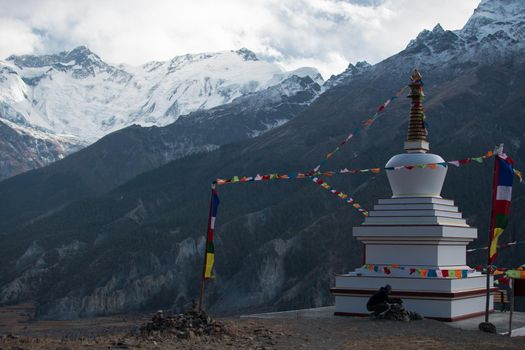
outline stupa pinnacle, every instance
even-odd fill
[[[426,153],[429,149],[429,144],[427,138],[427,133],[425,125],[425,118],[424,109],[422,104],[424,97],[422,77],[421,73],[415,68],[411,76],[411,82],[409,85],[411,92],[407,97],[412,99],[411,107],[409,115],[408,132],[407,139],[404,144],[404,149],[409,153]]]

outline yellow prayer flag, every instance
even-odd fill
[[[500,237],[504,230],[503,228],[494,228],[494,237],[492,241],[491,242],[490,248],[490,252],[489,256],[493,256],[496,254],[498,245],[498,238]]]
[[[214,260],[214,253],[212,253],[208,252],[207,254],[206,252],[206,262],[205,267],[204,278],[214,278],[213,272]]]

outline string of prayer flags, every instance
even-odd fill
[[[474,161],[481,164],[483,160],[495,155],[492,151],[488,151],[485,155],[478,157],[474,157],[437,163],[411,165],[407,166],[386,167],[384,168],[378,167],[363,169],[350,169],[346,168],[335,171],[325,171],[296,172],[285,174],[274,173],[262,175],[258,174],[255,176],[235,176],[229,179],[217,179],[216,181],[217,185],[223,185],[233,183],[237,183],[257,181],[280,180],[300,179],[325,176],[332,176],[336,174],[346,174],[371,173],[376,174],[381,173],[383,169],[388,170],[397,170],[406,169],[410,170],[418,168],[423,168],[436,169],[440,167],[447,167],[451,165],[458,167],[462,165],[468,164]],[[521,172],[516,173],[515,171],[516,176],[521,176]]]
[[[514,174],[519,178],[519,182],[522,183],[523,183],[523,176],[522,172],[516,169],[514,169]]]
[[[373,272],[382,273],[387,275],[391,275],[393,269],[398,269],[404,271],[408,271],[410,275],[416,275],[423,278],[439,278],[460,279],[467,278],[469,273],[474,272],[474,269],[430,269],[410,267],[399,266],[398,264],[378,265],[374,264],[366,264],[361,267]]]
[[[333,151],[327,153],[320,163],[312,170],[315,172],[319,171],[322,165],[350,141],[353,137],[358,135],[362,130],[369,128],[386,108],[389,104],[398,98],[408,87],[407,85],[401,89],[393,96],[387,100],[377,108],[375,114],[361,122],[361,126],[357,127],[350,132],[345,139],[340,142]]]
[[[217,190],[216,190],[214,185],[212,185],[210,204],[210,209],[206,242],[205,251],[205,261],[203,275],[203,279],[206,280],[214,277],[213,273],[214,259],[214,234],[215,224],[217,216],[218,211],[218,207],[220,203]]]
[[[512,193],[512,186],[514,175],[513,166],[514,162],[512,158],[503,153],[499,153],[496,158],[494,170],[494,178],[493,199],[491,219],[491,232],[489,248],[489,256],[488,263],[489,265],[493,263],[497,255],[498,239],[502,234],[508,223]]]
[[[494,265],[489,265],[488,268],[489,266],[490,273],[494,275],[498,275],[510,269],[506,268],[500,268]],[[487,267],[483,265],[479,265],[475,267],[476,272],[477,271],[482,272],[485,274],[487,270]]]
[[[515,270],[508,270],[510,271],[506,271],[505,274],[508,278],[519,279],[525,279],[525,271]]]
[[[503,248],[507,248],[512,246],[517,245],[525,244],[525,241],[512,241],[514,242],[509,242],[498,245],[498,249]],[[488,250],[488,246],[484,246],[486,247],[482,247],[469,249],[466,250],[467,253],[472,252],[484,250]]]
[[[351,197],[347,194],[336,190],[331,187],[327,182],[317,177],[313,177],[312,181],[317,184],[321,187],[327,190],[331,193],[337,196],[341,199],[345,201],[346,203],[351,205],[364,216],[368,216],[368,211],[365,209]]]
[[[525,264],[515,269],[509,270],[508,269],[505,273],[506,277],[516,279],[525,279]]]
[[[490,158],[494,155],[493,151],[488,151],[485,155],[478,157],[472,157],[459,160],[455,160],[435,163],[425,164],[410,165],[391,167],[385,167],[385,170],[395,170],[406,169],[410,170],[418,168],[425,168],[436,169],[441,166],[442,167],[447,167],[450,165],[457,167],[468,164],[472,161],[474,161],[478,163],[482,163],[484,159]]]

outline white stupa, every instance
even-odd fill
[[[392,198],[380,199],[363,223],[353,229],[353,235],[365,244],[365,265],[350,273],[336,276],[335,287],[331,289],[335,299],[335,315],[369,315],[366,307],[367,299],[382,286],[390,284],[393,290],[392,296],[402,298],[407,309],[421,314],[425,317],[446,321],[453,321],[482,315],[485,310],[485,276],[469,268],[466,264],[466,246],[477,237],[477,229],[469,226],[452,200],[442,198],[440,194],[447,172],[447,167],[432,165],[428,168],[415,167],[411,169],[386,170],[392,193]],[[407,140],[404,145],[406,153],[393,156],[386,164],[386,168],[439,163],[445,161],[438,155],[429,153],[422,103],[424,96],[420,74],[415,70],[412,75],[411,92],[408,97],[412,99]],[[490,310],[494,306],[490,299]]]

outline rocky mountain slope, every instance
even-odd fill
[[[375,65],[362,70],[324,93],[292,120],[257,137],[225,145],[214,151],[185,157],[143,174],[106,193],[78,200],[61,207],[55,205],[45,216],[16,217],[15,213],[30,213],[34,204],[21,200],[11,209],[0,209],[0,222],[7,222],[0,237],[0,303],[14,303],[28,299],[38,302],[38,317],[65,318],[160,307],[182,307],[198,293],[210,181],[218,177],[309,170],[329,151],[381,103],[406,84],[411,70],[416,66],[423,72],[427,97],[425,104],[430,133],[431,150],[449,160],[481,155],[502,141],[520,169],[525,162],[524,140],[525,84],[525,63],[520,50],[522,39],[508,35],[511,41],[489,39],[500,28],[507,28],[507,18],[522,18],[512,29],[525,22],[525,3],[517,0],[485,0],[462,31],[450,32],[439,27],[422,33],[403,51]],[[329,287],[334,273],[345,272],[361,263],[361,248],[351,236],[351,228],[363,220],[354,209],[307,180],[227,184],[219,188],[221,202],[216,232],[216,279],[208,284],[206,305],[216,313],[310,307],[330,303]],[[324,167],[332,169],[382,166],[394,154],[401,152],[407,129],[408,102],[399,98],[368,131],[357,136]],[[473,246],[486,245],[491,191],[491,162],[449,169],[443,195],[455,200],[471,224],[479,228],[479,238]],[[355,196],[363,206],[371,207],[375,200],[390,194],[385,174],[361,174],[329,178],[328,183]],[[525,186],[515,184],[511,218],[503,240],[524,239]],[[28,181],[0,183],[2,198],[15,199],[37,191],[24,192]],[[525,254],[523,246],[515,246],[501,251],[497,263],[504,266],[523,263],[518,259]],[[481,263],[486,257],[475,253],[468,258],[471,264]],[[51,183],[38,190],[53,192]]]
[[[32,169],[41,167],[63,158],[70,153],[75,151],[81,148],[76,139],[63,136],[57,136],[40,131],[23,128],[14,123],[4,119],[0,123],[0,180]]]
[[[0,183],[0,195],[7,201],[0,205],[0,211],[5,219],[0,225],[0,232],[5,232],[15,227],[20,227],[40,216],[54,211],[68,203],[83,197],[101,194],[110,190],[141,173],[155,168],[172,160],[194,153],[211,151],[225,144],[259,135],[290,120],[303,110],[319,95],[321,87],[309,77],[292,76],[280,83],[261,91],[236,98],[233,102],[207,110],[194,112],[165,127],[143,127],[135,125],[110,134],[95,143],[68,157],[49,166],[19,175]]]
[[[290,72],[285,71],[277,64],[259,60],[254,53],[246,49],[235,51],[178,56],[167,62],[151,62],[138,67],[109,65],[86,47],[82,46],[70,51],[52,55],[36,56],[32,55],[12,56],[0,62],[0,120],[7,124],[14,124],[16,133],[23,133],[25,140],[31,135],[39,134],[30,142],[41,143],[51,140],[55,146],[40,154],[38,148],[25,147],[23,153],[28,153],[31,157],[21,157],[14,154],[7,155],[15,164],[8,168],[2,168],[3,177],[15,174],[17,170],[25,170],[60,159],[86,145],[94,142],[109,133],[134,124],[145,126],[165,126],[194,111],[208,109],[228,103],[241,96],[260,91],[279,84],[292,76],[303,78],[308,76],[319,84],[324,83],[320,75],[314,68],[303,68]],[[24,142],[18,144],[16,148],[23,148]],[[0,138],[0,144],[7,142]]]

